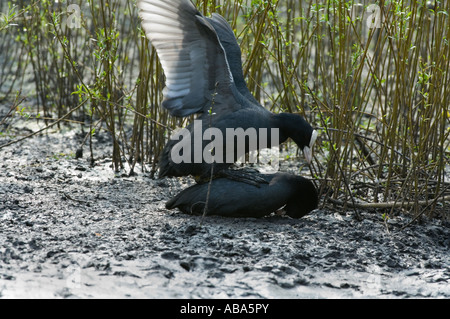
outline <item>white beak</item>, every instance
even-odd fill
[[[317,138],[318,134],[316,130],[315,129],[312,133],[310,142],[309,146],[304,147],[303,151],[304,153],[305,158],[308,163],[311,163],[312,159],[312,149],[314,145]]]
[[[304,147],[303,151],[305,158],[308,163],[311,163],[312,159],[312,150],[307,146],[305,147]]]

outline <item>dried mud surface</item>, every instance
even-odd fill
[[[192,182],[187,179],[170,179],[154,180],[141,171],[135,176],[116,176],[110,167],[109,142],[101,139],[101,133],[95,138],[97,165],[91,168],[86,158],[75,159],[74,154],[82,138],[69,132],[59,132],[34,137],[0,150],[0,297],[5,298],[450,298],[449,222],[434,220],[399,230],[411,220],[403,215],[388,221],[389,233],[379,214],[360,212],[365,219],[358,223],[351,212],[336,212],[318,210],[299,220],[276,216],[259,219],[208,217],[201,222],[201,217],[188,216],[176,211],[167,211],[164,207],[165,201]],[[0,142],[7,142],[5,135]],[[104,144],[104,152],[98,150]]]

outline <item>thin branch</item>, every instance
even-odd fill
[[[38,134],[65,120],[72,113],[83,106],[87,101],[89,99],[85,99],[84,101],[79,104],[79,105],[72,109],[67,113],[63,116],[57,120],[41,129],[35,132],[33,132],[23,137],[4,144],[0,145],[0,149],[22,141],[33,136]]]
[[[439,197],[432,199],[428,200],[414,201],[401,202],[397,201],[386,202],[376,203],[358,203],[354,202],[352,203],[345,201],[338,200],[336,199],[328,198],[328,201],[334,204],[342,206],[347,206],[352,208],[361,209],[374,209],[397,208],[403,208],[412,207],[416,205],[423,206],[427,206],[438,200],[449,201],[450,199],[450,195],[446,195],[448,196]]]

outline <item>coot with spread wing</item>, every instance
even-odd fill
[[[204,17],[195,7],[190,0],[139,0],[137,4],[140,10],[142,25],[146,35],[157,52],[166,77],[163,105],[173,116],[184,117],[198,112],[202,133],[209,128],[217,128],[225,138],[227,129],[241,128],[245,133],[249,129],[255,129],[258,135],[261,130],[266,129],[264,136],[257,135],[258,141],[252,143],[246,138],[245,152],[272,146],[283,142],[290,138],[303,150],[306,160],[310,163],[312,156],[312,149],[318,133],[299,115],[288,113],[275,114],[262,107],[249,91],[246,85],[242,70],[241,51],[231,28],[225,19],[218,14],[212,14],[211,18]],[[193,139],[195,126],[192,122],[186,129],[192,133],[191,138],[171,139],[165,147],[159,162],[159,177],[192,175],[201,179],[208,177],[213,164],[215,174],[225,171],[237,158],[236,145],[229,146],[229,141],[219,143],[214,147],[224,147],[220,151],[214,150],[216,157],[211,161],[195,158],[200,155],[194,143],[200,146],[201,153],[212,141],[204,138],[204,134],[197,134],[197,140]],[[176,144],[182,151],[176,155],[184,160],[173,159],[173,151]],[[278,137],[274,144],[272,136]],[[277,128],[276,135],[270,134]],[[186,155],[188,149],[192,154]],[[179,143],[185,143],[181,148]],[[227,157],[230,152],[234,155]]]

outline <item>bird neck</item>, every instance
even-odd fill
[[[296,124],[296,116],[295,114],[287,113],[280,113],[278,114],[273,114],[273,119],[275,122],[275,127],[277,127],[280,129],[279,134],[280,143],[281,143],[285,142],[288,138],[293,136],[296,129],[297,129]]]

